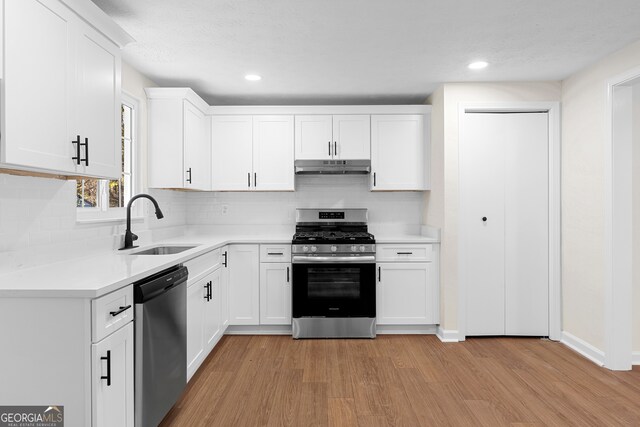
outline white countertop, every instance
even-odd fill
[[[292,233],[285,234],[219,235],[206,234],[190,235],[168,239],[141,247],[154,247],[162,244],[175,245],[180,244],[197,245],[196,247],[174,255],[128,255],[142,248],[125,251],[106,251],[99,254],[33,268],[14,270],[0,276],[0,297],[46,297],[69,298],[95,298],[106,294],[153,274],[228,244],[270,244],[278,243],[287,244],[291,243]],[[438,239],[417,235],[400,235],[376,235],[376,243],[439,243]]]

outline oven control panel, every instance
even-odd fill
[[[317,214],[319,215],[319,219],[345,219],[345,212],[343,211],[321,211]]]
[[[367,244],[353,245],[347,244],[325,245],[323,244],[315,245],[296,244],[292,246],[292,253],[309,255],[316,254],[320,255],[335,254],[348,254],[352,255],[367,254],[375,254],[375,244]]]

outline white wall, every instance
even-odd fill
[[[458,159],[459,122],[458,117],[460,103],[481,103],[535,101],[560,101],[561,87],[560,82],[521,82],[519,83],[458,83],[446,84],[431,97],[434,117],[442,117],[442,127],[436,123],[432,123],[432,149],[443,157],[443,164],[433,172],[431,196],[426,200],[424,217],[427,224],[443,228],[441,248],[441,309],[442,327],[447,330],[457,330],[458,326],[458,244],[459,178]]]
[[[613,54],[563,81],[562,88],[562,192],[563,288],[563,329],[600,349],[604,349],[604,258],[603,254],[604,232],[604,163],[603,158],[606,127],[606,84],[608,79],[640,66],[640,41]]]
[[[292,227],[295,223],[295,208],[319,208],[365,207],[369,209],[370,229],[375,232],[400,232],[409,229],[413,232],[418,232],[421,222],[423,196],[421,192],[369,192],[369,176],[339,176],[324,175],[320,176],[296,176],[296,192],[244,192],[188,193],[187,198],[189,206],[187,218],[188,225],[288,225]]]
[[[633,254],[633,303],[632,307],[633,315],[633,325],[632,329],[633,337],[633,352],[640,352],[640,83],[634,86],[633,91],[633,125],[632,136],[633,140],[632,181],[632,194],[633,199],[632,208],[633,209],[632,218],[633,225],[632,238],[633,244],[632,248]]]
[[[76,221],[76,181],[0,174],[0,270],[44,264],[112,249],[119,247],[124,230],[123,221],[116,222],[83,224]],[[166,218],[159,221],[153,215],[153,209],[144,208],[146,218],[133,224],[134,230],[142,240],[151,238],[150,230],[154,230],[155,235],[172,235],[181,230],[174,228],[183,226],[186,222],[186,193],[155,190],[150,193],[157,198]],[[146,99],[143,88],[155,84],[127,65],[123,64],[122,84],[123,90],[140,99],[138,144],[141,144],[142,152],[146,152]],[[148,204],[143,200],[135,203]],[[147,176],[143,169],[142,176]]]

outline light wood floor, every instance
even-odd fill
[[[164,420],[162,426],[412,426],[449,426],[555,425],[596,426],[640,425],[640,368],[630,372],[613,372],[600,368],[558,343],[536,339],[512,338],[477,338],[461,343],[443,344],[434,336],[383,336],[373,340],[295,340],[285,336],[225,336],[201,367],[181,399]]]

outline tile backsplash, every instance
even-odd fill
[[[0,174],[0,271],[7,268],[25,267],[49,263],[102,251],[114,249],[120,246],[125,227],[124,222],[86,223],[78,223],[76,215],[76,185],[75,181]],[[157,199],[165,215],[164,219],[159,221],[155,218],[153,208],[145,201],[135,202],[144,204],[144,219],[135,221],[132,227],[142,242],[150,240],[150,232],[168,235],[182,232],[187,216],[186,193],[151,189],[150,194]]]

